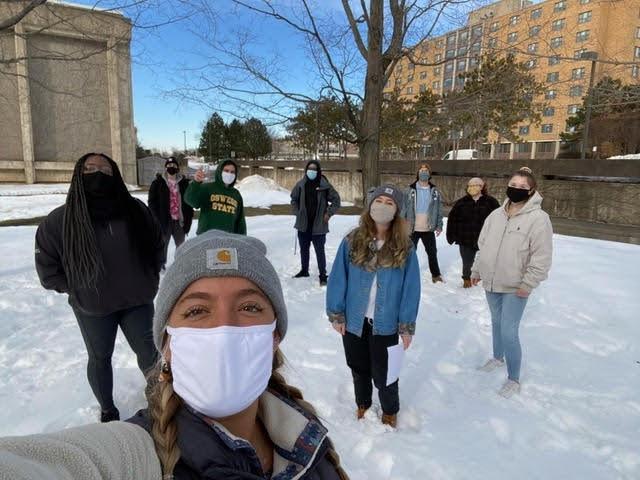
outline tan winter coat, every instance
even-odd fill
[[[512,293],[520,289],[531,291],[547,278],[552,262],[552,227],[548,214],[541,209],[542,196],[537,191],[520,211],[511,218],[507,215],[508,198],[500,208],[494,210],[485,221],[478,240],[479,251],[472,269],[472,278],[480,278],[486,291],[501,293]]]

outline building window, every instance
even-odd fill
[[[498,153],[503,154],[509,154],[510,152],[511,144],[509,143],[501,143],[498,147]]]
[[[589,4],[591,0],[580,0],[580,4],[583,5]]]
[[[541,127],[541,132],[544,133],[552,133],[553,131],[553,124],[543,124]]]
[[[497,44],[497,38],[493,37],[491,38],[489,38],[488,43],[489,44],[487,44],[489,48],[495,48]]]
[[[426,79],[427,75],[427,72],[421,72],[420,75],[420,79],[422,80]]]
[[[415,64],[411,62],[410,64],[409,62],[408,69],[410,70],[414,70],[415,68]]]
[[[412,88],[411,86],[406,88],[406,94],[413,94],[413,86]]]
[[[636,30],[636,39],[640,39],[640,27],[637,27]]]
[[[432,82],[432,88],[435,92],[436,91],[440,89],[440,83],[439,81],[436,81]]]
[[[435,62],[440,62],[442,58],[442,55],[440,54],[436,54],[435,57]]]
[[[469,59],[469,68],[470,70],[475,68],[478,64],[478,58],[476,57],[472,57],[474,58]]]
[[[467,53],[467,47],[465,46],[458,48],[457,55],[458,57],[465,56]]]
[[[438,49],[442,49],[444,45],[444,43],[442,39],[441,39],[436,42],[436,48]]]
[[[579,105],[577,104],[572,104],[567,107],[567,111],[568,115],[575,115],[577,112],[579,108]]]
[[[464,87],[465,79],[463,78],[458,77],[455,81],[455,85],[457,89],[461,89]]]
[[[586,23],[590,22],[592,18],[592,11],[588,11],[586,12],[580,13],[578,17],[578,22],[579,24]]]
[[[472,53],[476,53],[480,52],[481,48],[481,42],[479,41],[477,41],[471,45],[471,51]]]
[[[450,49],[446,51],[445,58],[451,58],[455,57],[455,49]]]
[[[576,68],[572,70],[572,79],[575,80],[583,79],[585,75],[585,68],[583,67],[579,67],[581,68]]]
[[[401,78],[397,77],[399,78],[396,78],[395,83],[396,86],[399,86],[400,85],[402,81],[401,82]]]
[[[553,153],[555,150],[555,142],[537,142],[536,145],[536,149],[537,153]]]
[[[551,39],[550,44],[550,45],[552,49],[556,49],[562,46],[563,44],[563,37],[555,37]]]
[[[640,58],[640,47],[636,46],[634,50],[634,54],[635,58]]]
[[[583,30],[585,31],[580,31],[576,33],[576,42],[582,42],[588,40],[590,32],[590,30]]]
[[[582,97],[583,93],[583,87],[579,85],[575,85],[569,88],[569,95],[572,97]]]
[[[555,31],[559,31],[563,29],[566,23],[566,20],[564,19],[557,19],[559,20],[554,20],[552,23],[552,30]]]
[[[525,64],[526,68],[531,69],[535,68],[537,65],[537,59],[529,59]]]
[[[537,52],[538,48],[538,42],[529,44],[527,48],[528,52],[533,53]]]
[[[562,0],[560,1],[555,3],[554,6],[554,12],[558,12],[563,11],[566,9],[566,1]]]
[[[454,63],[452,62],[447,62],[445,65],[445,73],[449,73],[453,72],[454,67]]]
[[[530,19],[533,20],[535,20],[541,18],[542,14],[542,10],[541,8],[537,8],[533,10],[532,10],[530,15]]]
[[[557,91],[553,89],[550,89],[546,91],[545,95],[545,99],[548,100],[552,100],[556,98],[557,96]]]
[[[547,117],[554,116],[555,112],[555,108],[553,107],[545,107],[543,111],[543,116]]]
[[[557,56],[552,56],[548,58],[548,64],[549,66],[553,66],[559,64],[560,62],[560,57],[556,55]]]
[[[466,69],[466,60],[459,60],[457,63],[456,68],[457,72],[465,71]]]
[[[421,93],[426,92],[427,86],[426,88],[426,84],[420,84],[419,87],[419,92]]]
[[[453,84],[453,80],[452,78],[448,78],[444,80],[443,86],[444,90],[450,90]]]
[[[408,75],[407,78],[407,83],[409,83],[413,82],[414,78],[414,75]]]
[[[472,29],[472,37],[478,37],[482,36],[483,27],[480,25],[476,26],[475,25]]]
[[[574,52],[574,57],[575,59],[579,59],[583,56],[581,55],[587,51],[585,48],[583,48],[575,51]]]
[[[512,32],[508,34],[507,38],[507,42],[510,43],[517,41],[517,32]]]
[[[532,26],[529,30],[529,36],[532,37],[537,37],[539,34],[541,30],[541,26],[537,25],[536,26]]]
[[[559,81],[559,72],[552,72],[547,74],[547,82],[550,83],[554,83]]]
[[[519,128],[519,135],[528,135],[530,130],[530,127],[528,126],[522,126],[520,127]]]
[[[447,46],[450,46],[455,45],[456,41],[456,35],[454,34],[450,35],[446,38]]]
[[[440,75],[442,70],[440,66],[439,66],[435,68],[434,69],[434,75]]]
[[[640,71],[640,67],[637,65],[633,65],[631,71],[631,76],[634,78],[638,78],[639,76]]]
[[[490,26],[490,32],[496,32],[499,28],[499,22],[492,22]]]
[[[469,34],[468,30],[464,30],[466,31],[461,31],[458,36],[458,44],[466,44],[468,39]]]
[[[514,15],[510,17],[509,21],[509,25],[514,26],[518,24],[519,22],[520,16],[518,15]]]
[[[515,146],[515,153],[521,153],[519,154],[530,153],[531,151],[531,143],[527,142],[522,142],[524,143],[516,143]]]

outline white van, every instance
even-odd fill
[[[456,151],[450,151],[445,154],[442,158],[442,160],[470,160],[479,158],[478,151],[474,149],[460,149]]]

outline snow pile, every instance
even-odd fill
[[[245,207],[268,208],[273,205],[289,204],[291,200],[289,191],[281,187],[274,181],[258,175],[252,175],[245,178],[235,185],[242,195]]]
[[[324,314],[325,289],[319,287],[313,259],[311,279],[291,279],[299,269],[299,257],[293,255],[294,219],[290,216],[248,217],[248,232],[264,241],[282,282],[289,310],[289,331],[282,347],[288,359],[287,374],[292,384],[300,386],[327,426],[344,465],[353,480],[559,478],[589,480],[640,479],[640,451],[637,440],[640,429],[640,322],[636,321],[640,305],[640,246],[559,236],[554,237],[555,257],[550,279],[531,295],[520,330],[523,343],[522,394],[508,401],[495,394],[504,380],[505,372],[482,373],[475,370],[491,353],[490,319],[482,289],[461,289],[461,265],[457,248],[447,245],[443,236],[438,237],[439,261],[447,283],[432,285],[423,248],[418,252],[423,274],[423,290],[417,330],[400,379],[401,408],[397,432],[380,425],[378,400],[362,422],[355,421],[352,379],[345,363],[341,340],[331,328]],[[12,260],[0,265],[0,436],[48,431],[95,421],[99,412],[85,377],[86,352],[78,328],[65,296],[42,290],[32,264],[34,227],[0,228],[0,241]],[[124,419],[144,406],[143,379],[127,342],[119,335],[114,357],[116,402]],[[331,265],[341,237],[357,224],[358,217],[334,216],[327,242],[327,257]]]
[[[61,194],[66,195],[69,189],[70,183],[61,183],[59,184],[0,184],[0,197],[13,196],[11,197],[38,195]]]
[[[626,155],[619,155],[610,157],[607,159],[623,159],[636,160],[640,160],[640,154],[630,154]]]

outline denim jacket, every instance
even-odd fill
[[[377,290],[373,328],[373,335],[414,334],[421,292],[421,281],[417,256],[413,246],[403,267],[395,268],[380,267],[375,271],[368,271],[351,263],[349,238],[345,237],[342,242],[336,255],[328,282],[326,301],[327,314],[332,322],[346,323],[346,330],[354,335],[361,336],[372,283],[375,276],[377,283]]]
[[[443,216],[442,209],[443,199],[440,191],[430,181],[431,193],[431,199],[427,213],[429,229],[428,231],[443,230]],[[417,194],[416,187],[416,181],[409,186],[405,196],[404,208],[401,212],[401,216],[406,219],[409,224],[411,233],[415,227]]]

